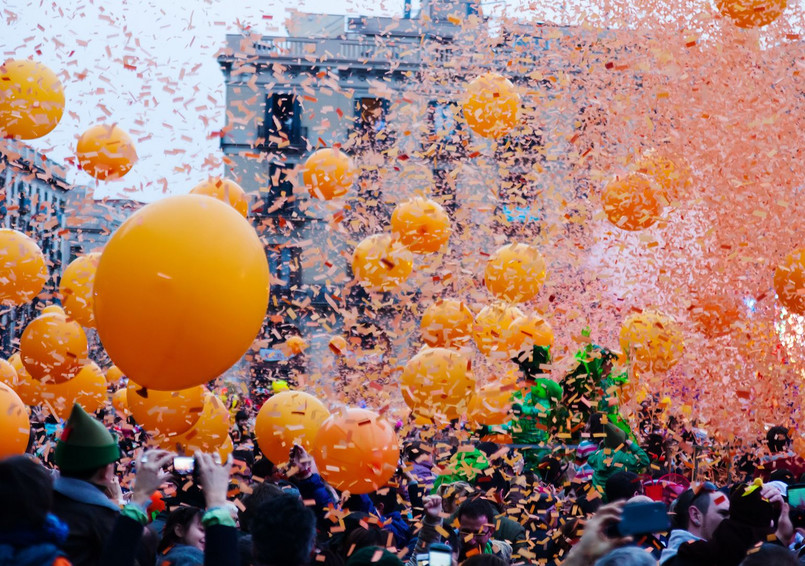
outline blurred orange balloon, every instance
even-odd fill
[[[134,145],[128,133],[115,124],[110,126],[101,124],[92,127],[85,131],[78,140],[76,154],[82,169],[91,176],[99,180],[113,180],[121,178],[129,172],[138,159]]]
[[[13,388],[18,378],[17,372],[13,365],[4,359],[0,359],[0,382],[4,383],[8,385]]]
[[[302,168],[303,181],[311,196],[319,199],[328,200],[344,196],[353,184],[357,176],[357,171],[350,157],[338,148],[323,148],[314,152],[305,162]]]
[[[192,454],[197,451],[208,452],[214,452],[225,443],[229,430],[229,413],[221,400],[211,393],[205,393],[202,412],[194,425],[184,433],[172,436],[163,435],[158,440],[161,447],[186,454]]]
[[[620,333],[620,343],[623,350],[629,355],[629,359],[641,370],[666,371],[672,367],[681,359],[684,348],[684,339],[682,333],[673,319],[665,314],[653,311],[630,314],[624,321]]]
[[[452,420],[465,413],[468,399],[475,387],[475,380],[470,370],[471,366],[470,359],[457,351],[444,348],[423,348],[420,352],[410,359],[404,367],[400,380],[400,385],[403,397],[410,408],[418,414],[431,418]]]
[[[0,138],[32,139],[41,137],[52,131],[58,124],[63,114],[65,103],[64,89],[59,79],[53,71],[41,63],[27,60],[10,60],[0,65]]]
[[[41,310],[40,314],[46,314],[55,313],[63,316],[67,316],[64,310],[60,305],[52,304],[45,307]]]
[[[113,394],[112,399],[112,404],[115,409],[119,413],[124,416],[128,416],[132,413],[128,410],[127,388],[121,388]]]
[[[101,253],[91,253],[84,256],[77,258],[67,266],[60,281],[59,290],[65,310],[69,315],[83,326],[91,328],[95,328],[93,288],[95,275],[100,258]]]
[[[36,295],[40,293],[48,279],[48,273],[43,254],[35,241],[24,234],[15,230],[0,229],[0,303],[7,306],[24,304],[32,300]]]
[[[469,83],[463,105],[463,115],[470,128],[477,134],[486,138],[500,138],[509,133],[519,123],[520,97],[511,81],[500,74],[494,73],[486,73],[474,79]]]
[[[467,415],[469,420],[478,424],[487,426],[502,425],[510,420],[511,398],[516,389],[515,385],[500,383],[489,383],[478,389],[469,399],[467,410]]]
[[[160,391],[147,389],[129,380],[127,388],[127,406],[137,423],[155,436],[165,437],[184,433],[194,426],[201,414],[204,407],[204,388],[199,386],[177,391]]]
[[[463,302],[455,299],[440,299],[428,307],[423,314],[420,324],[422,339],[428,346],[454,347],[468,344],[472,338],[474,319],[473,314]]]
[[[318,466],[321,476],[336,489],[354,494],[370,493],[384,486],[396,471],[399,463],[399,441],[393,428],[386,420],[371,411],[354,408],[348,408],[330,416],[321,426],[314,440],[312,454]]]
[[[485,306],[475,318],[474,331],[475,341],[478,348],[484,355],[489,356],[495,354],[508,358],[507,332],[513,321],[525,315],[518,307],[506,305],[502,303]]]
[[[24,454],[27,448],[30,434],[30,423],[27,410],[23,402],[16,392],[4,383],[0,383],[0,429],[2,433],[0,437],[0,460],[10,456]]]
[[[107,382],[111,384],[116,383],[122,379],[125,375],[115,364],[107,370],[106,374],[106,378]]]
[[[367,289],[381,291],[389,291],[398,287],[407,280],[413,269],[413,255],[407,248],[387,234],[376,234],[366,238],[358,244],[354,251],[352,261],[352,267],[355,278]]]
[[[94,284],[96,322],[101,341],[112,359],[129,378],[148,389],[179,390],[206,383],[228,369],[247,351],[261,327],[267,309],[269,292],[269,271],[263,245],[250,224],[231,207],[215,199],[196,195],[172,196],[147,205],[126,221],[109,240],[102,254]]]
[[[6,382],[20,397],[25,404],[31,406],[37,405],[41,403],[43,389],[44,387],[41,382],[32,378],[23,365],[19,353],[15,353],[7,360],[16,371],[16,377],[13,383]]]
[[[78,323],[70,320],[63,314],[55,312],[42,314],[30,322],[24,331],[20,340],[20,352],[23,364],[32,377],[44,383],[60,383],[72,379],[88,361],[88,345],[86,335]]]
[[[663,210],[663,198],[659,190],[659,186],[655,184],[646,176],[639,173],[630,173],[625,176],[616,178],[608,183],[604,189],[601,198],[604,212],[612,224],[624,230],[631,231],[643,230],[655,224],[662,214]]]
[[[93,413],[103,408],[108,399],[107,390],[107,384],[103,372],[97,364],[91,362],[83,366],[76,376],[68,381],[56,384],[44,384],[41,396],[43,402],[47,402],[53,410],[55,416],[60,419],[68,419],[74,403],[81,405],[89,413]]]
[[[693,300],[688,310],[699,331],[711,338],[722,336],[729,334],[732,327],[740,319],[740,313],[738,309],[729,299],[722,297],[707,296]]]
[[[525,302],[536,296],[546,277],[546,264],[540,252],[534,246],[518,243],[513,243],[501,247],[490,257],[486,265],[484,278],[487,288],[497,297],[512,302]]]
[[[330,340],[328,344],[329,348],[331,352],[338,356],[343,356],[348,350],[348,344],[345,338],[341,336],[333,336]]]
[[[509,358],[519,357],[524,353],[528,358],[532,354],[534,346],[539,346],[552,347],[554,342],[554,334],[552,328],[541,316],[534,314],[519,317],[512,322],[505,332],[505,340],[509,354]]]
[[[307,342],[300,336],[295,335],[290,337],[285,341],[284,346],[285,348],[291,356],[302,354],[309,346]]]
[[[774,288],[779,301],[786,309],[795,314],[805,315],[805,248],[799,248],[789,253],[779,264],[775,271],[774,278]]]
[[[280,464],[288,461],[291,447],[296,443],[310,452],[314,437],[324,421],[330,416],[330,412],[322,402],[312,395],[299,391],[283,391],[273,396],[264,403],[256,417],[254,431],[258,445],[265,456],[274,464]]]
[[[692,183],[691,177],[692,175],[690,167],[683,157],[656,150],[649,150],[642,155],[635,165],[635,170],[656,182],[665,194],[667,201],[672,202],[679,200],[686,196]]]
[[[392,235],[414,253],[425,254],[439,251],[448,242],[451,232],[450,219],[442,206],[433,200],[421,197],[417,197],[397,205],[391,217],[391,225]]]
[[[780,17],[787,7],[787,0],[716,0],[716,5],[720,13],[731,20],[738,27],[746,29],[766,26]]]
[[[191,190],[191,194],[206,195],[217,199],[228,204],[237,210],[244,218],[248,218],[248,210],[249,206],[248,199],[244,191],[238,184],[231,180],[218,177],[212,177],[207,180],[197,185]]]
[[[234,444],[231,437],[227,436],[222,445],[219,446],[215,451],[218,455],[221,462],[226,462],[229,457],[234,451]]]

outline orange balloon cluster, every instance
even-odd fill
[[[425,254],[439,251],[448,241],[451,233],[450,220],[446,212],[442,206],[433,200],[422,197],[418,197],[398,204],[391,217],[392,235],[414,253]]]
[[[319,467],[319,472],[325,480],[338,490],[356,494],[370,493],[384,486],[397,470],[399,459],[399,441],[393,427],[384,419],[371,411],[354,408],[348,408],[332,415],[322,423],[313,443],[312,454]]]
[[[65,382],[54,384],[44,384],[41,394],[42,403],[47,403],[53,411],[55,416],[60,419],[67,419],[75,403],[79,404],[89,413],[93,413],[103,408],[107,401],[107,384],[103,372],[97,364],[90,362],[82,367],[75,377]]]
[[[510,348],[508,341],[508,330],[514,321],[525,315],[519,308],[501,303],[496,303],[485,307],[475,316],[474,331],[475,342],[480,352],[487,356],[502,356],[508,358]]]
[[[304,163],[302,169],[303,181],[311,196],[324,200],[330,200],[344,196],[353,184],[357,176],[357,170],[349,156],[338,148],[323,148],[314,152]]]
[[[197,451],[208,452],[216,451],[225,446],[229,437],[229,413],[221,400],[217,396],[205,392],[202,411],[194,425],[184,433],[171,436],[161,436],[158,440],[161,447],[186,454],[191,454]]]
[[[400,385],[403,397],[408,405],[413,411],[426,417],[438,420],[444,419],[451,420],[465,413],[468,398],[475,388],[475,381],[470,370],[471,364],[470,360],[459,352],[443,348],[423,348],[420,352],[410,359],[404,367],[400,380]]]
[[[546,266],[545,261],[540,252],[534,246],[518,243],[512,243],[499,248],[489,259],[486,266],[484,280],[488,289],[497,297],[512,302],[522,302],[529,301],[537,295],[546,277]]]
[[[25,453],[28,444],[30,433],[30,423],[26,407],[20,397],[6,383],[0,383],[0,429],[2,433],[0,437],[0,460],[10,456],[17,455]]]
[[[47,383],[61,383],[74,377],[88,360],[88,345],[86,335],[78,323],[70,320],[61,312],[45,312],[31,321],[25,329],[20,340],[20,352],[23,364],[28,373],[35,379]]]
[[[115,124],[111,126],[105,125],[97,125],[90,128],[82,134],[77,143],[76,154],[82,169],[97,180],[115,180],[121,178],[129,172],[138,159],[134,145],[128,133]]]
[[[463,104],[463,115],[470,128],[477,134],[483,137],[496,139],[505,136],[518,124],[521,99],[514,86],[510,80],[497,73],[487,73],[472,80],[467,87],[466,95]]]
[[[14,230],[0,229],[0,304],[7,305],[19,305],[29,302],[41,291],[48,279],[48,274],[43,254],[36,242],[23,233]]]
[[[505,335],[505,341],[508,351],[508,358],[520,357],[530,358],[534,346],[552,347],[554,342],[554,334],[550,324],[538,315],[527,315],[516,318],[506,330]]]
[[[93,288],[95,275],[100,258],[100,253],[91,253],[76,259],[67,266],[60,281],[59,290],[66,313],[84,327],[95,328]]]
[[[238,184],[231,180],[218,177],[212,177],[207,180],[197,185],[191,190],[191,194],[210,196],[230,205],[241,214],[244,218],[248,218],[248,210],[249,206],[248,199],[245,192]]]
[[[152,434],[159,437],[171,437],[186,432],[196,424],[204,408],[204,389],[201,385],[177,391],[161,391],[146,389],[129,380],[126,397],[127,407],[136,421]]]
[[[420,326],[422,339],[427,345],[435,347],[456,347],[467,345],[472,339],[474,319],[473,314],[463,302],[455,299],[441,299],[428,307],[423,314],[420,322]]]
[[[413,256],[410,250],[387,234],[377,234],[368,237],[361,241],[355,248],[352,259],[352,268],[355,277],[365,288],[376,291],[390,291],[397,288],[408,279],[413,269]]]
[[[26,60],[8,60],[0,66],[0,138],[6,137],[22,139],[32,139],[41,137],[52,131],[58,124],[63,114],[65,103],[64,90],[60,80],[52,70],[38,62]]]
[[[509,383],[494,382],[485,385],[478,389],[469,399],[467,410],[467,416],[470,421],[482,425],[491,426],[502,425],[510,420],[511,400],[516,387]]]
[[[21,358],[19,353],[14,353],[8,360],[9,364],[16,370],[16,376],[12,383],[6,382],[18,394],[25,404],[30,406],[37,405],[41,403],[44,387],[43,383],[31,377],[23,365]]]
[[[265,456],[273,463],[280,464],[288,461],[291,447],[296,443],[309,451],[317,432],[330,413],[324,404],[312,395],[298,391],[283,391],[273,396],[264,403],[257,416],[254,430],[258,445]]]
[[[659,189],[647,176],[635,172],[615,179],[606,185],[601,197],[604,212],[611,223],[624,230],[631,231],[643,230],[655,224],[661,216],[663,211],[663,198]]]

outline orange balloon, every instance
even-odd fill
[[[400,385],[403,397],[410,408],[418,414],[431,418],[452,420],[464,414],[469,396],[475,390],[475,381],[471,371],[471,361],[459,352],[443,348],[423,348],[420,352],[410,359],[404,368],[400,380]]]
[[[516,318],[505,332],[505,340],[509,354],[509,358],[519,357],[522,353],[531,354],[534,346],[552,347],[554,342],[554,334],[550,325],[540,315],[529,315]],[[531,356],[527,356],[529,360]]]
[[[774,286],[779,302],[790,312],[801,315],[805,314],[805,247],[790,252],[780,263],[774,273]]]
[[[399,459],[399,441],[393,428],[387,421],[371,411],[354,408],[348,408],[330,416],[321,426],[314,440],[312,454],[324,479],[336,489],[354,494],[370,493],[384,486],[397,470]]]
[[[112,399],[112,404],[115,409],[119,413],[124,416],[128,416],[132,413],[128,410],[127,389],[125,388],[121,388],[113,394]]]
[[[77,258],[67,266],[61,279],[59,289],[65,310],[69,315],[83,326],[91,328],[95,328],[93,288],[95,275],[100,258],[101,253],[91,253],[84,256]]]
[[[309,346],[307,342],[300,336],[295,335],[288,338],[285,342],[284,346],[292,356],[302,354]]]
[[[44,383],[61,383],[73,378],[88,361],[88,345],[86,335],[78,323],[70,320],[63,314],[55,312],[43,314],[31,321],[25,329],[20,340],[20,352],[23,364],[32,377]]]
[[[196,423],[186,432],[173,436],[164,435],[158,440],[161,446],[166,449],[174,450],[180,453],[191,454],[197,451],[208,452],[214,452],[225,443],[229,429],[229,413],[221,400],[211,393],[204,393],[203,409]]]
[[[433,200],[422,197],[418,197],[398,204],[393,213],[391,219],[392,235],[414,253],[425,254],[439,251],[448,241],[451,233],[450,219],[442,206]]]
[[[107,390],[107,384],[103,372],[97,364],[90,362],[83,367],[73,379],[57,384],[44,384],[41,396],[43,403],[47,402],[53,410],[55,416],[60,419],[67,419],[75,402],[89,413],[93,413],[104,407],[108,399]]]
[[[24,454],[28,444],[30,433],[30,422],[25,404],[14,390],[4,383],[0,383],[0,430],[2,434],[0,438],[0,460],[10,456]]]
[[[737,307],[726,298],[718,297],[703,297],[693,301],[689,308],[690,317],[695,323],[699,331],[711,338],[722,336],[729,334],[731,329],[740,318],[740,313]]]
[[[206,195],[217,199],[230,205],[241,214],[244,218],[248,218],[248,210],[249,206],[248,199],[245,192],[238,184],[231,180],[218,177],[212,177],[207,180],[199,184],[191,190],[191,194]]]
[[[218,453],[221,462],[226,462],[229,457],[234,451],[234,444],[231,437],[227,436],[222,445],[221,445],[214,451]]]
[[[630,173],[625,176],[614,179],[605,187],[601,197],[604,212],[612,224],[624,230],[631,231],[638,231],[649,227],[656,223],[663,213],[663,198],[658,186],[647,177],[639,173]]]
[[[345,338],[341,336],[333,336],[330,340],[328,344],[329,348],[331,352],[338,356],[342,356],[346,354],[348,350],[348,344]]]
[[[487,73],[476,78],[469,83],[463,105],[463,115],[470,128],[477,134],[486,138],[501,138],[510,132],[519,122],[520,97],[511,81],[497,73]]]
[[[106,378],[107,382],[111,384],[116,383],[126,375],[115,365],[113,365],[107,370],[106,374]]]
[[[115,124],[110,126],[101,124],[92,127],[85,131],[78,140],[76,154],[82,169],[97,180],[115,180],[121,178],[129,172],[138,159],[134,145],[128,133]]]
[[[305,162],[302,168],[303,181],[311,196],[319,199],[328,200],[344,196],[353,184],[357,176],[357,171],[350,157],[338,148],[323,148],[314,152]]]
[[[420,324],[422,339],[428,346],[454,347],[468,344],[472,338],[474,319],[473,314],[463,302],[455,299],[440,299],[428,307],[423,314]]]
[[[672,202],[678,200],[686,196],[692,183],[691,177],[692,175],[690,167],[686,160],[682,157],[655,150],[649,150],[642,155],[635,165],[635,170],[656,182],[664,193],[667,201]]]
[[[309,452],[317,432],[330,413],[326,406],[314,396],[300,391],[283,391],[273,396],[264,403],[256,417],[254,431],[258,445],[265,456],[272,462],[276,464],[288,462],[291,447],[297,443]]]
[[[58,124],[63,114],[65,103],[64,90],[61,82],[53,71],[41,63],[27,60],[8,60],[0,66],[0,138],[32,139],[41,137],[52,131]]]
[[[645,311],[628,316],[623,323],[620,333],[620,343],[623,350],[627,353],[638,369],[643,370],[666,371],[672,367],[681,359],[684,348],[684,338],[676,323],[671,317],[655,311]]]
[[[126,221],[109,240],[102,254],[94,284],[96,322],[101,340],[111,358],[129,378],[148,389],[179,390],[202,384],[218,376],[238,361],[251,345],[262,325],[269,298],[269,272],[264,248],[253,227],[231,207],[215,199],[196,195],[172,196],[147,205]]]
[[[48,278],[48,274],[43,253],[34,240],[22,233],[15,230],[0,229],[0,303],[7,306],[23,304],[29,302],[40,293]]]
[[[161,391],[146,389],[129,380],[127,388],[127,406],[137,423],[155,436],[172,436],[186,432],[197,422],[204,408],[204,388],[199,386],[177,391]]]
[[[787,0],[717,0],[716,4],[720,13],[732,20],[734,24],[738,27],[746,29],[766,26],[780,17],[787,7]]]
[[[502,425],[510,420],[511,398],[516,389],[515,385],[500,383],[490,383],[479,388],[469,399],[467,410],[467,415],[469,420],[476,423],[489,426]]]
[[[55,313],[66,317],[66,314],[64,310],[60,305],[52,304],[45,307],[41,310],[40,314],[46,314]]]
[[[474,330],[475,340],[478,349],[485,355],[501,354],[508,358],[507,332],[512,323],[517,319],[524,316],[523,312],[516,307],[498,303],[484,307],[475,318]]]
[[[8,361],[16,371],[16,378],[12,383],[6,382],[19,396],[26,405],[32,406],[40,404],[44,387],[41,382],[32,378],[23,365],[19,353],[15,353],[10,357]]]
[[[485,283],[490,292],[502,299],[512,302],[525,302],[536,296],[540,289],[546,277],[546,266],[545,261],[537,248],[526,244],[514,243],[500,247],[488,260],[485,271]]]
[[[352,267],[355,278],[367,289],[381,291],[390,291],[400,286],[410,275],[413,269],[413,255],[407,248],[387,234],[376,234],[366,238],[358,244],[354,251],[352,261]]]

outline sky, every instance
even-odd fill
[[[64,0],[59,2],[6,0],[0,8],[3,30],[0,41],[3,59],[32,57],[53,69],[60,77],[65,89],[66,111],[59,125],[48,135],[28,143],[57,162],[67,163],[72,183],[94,187],[96,198],[110,197],[152,201],[168,194],[184,194],[208,176],[223,172],[218,138],[214,134],[224,126],[225,106],[223,78],[215,54],[224,47],[226,34],[246,31],[268,35],[283,35],[288,3],[279,1],[159,0],[132,1],[116,0]],[[140,159],[132,171],[119,181],[99,182],[73,166],[76,141],[83,131],[98,123],[116,123],[132,135]],[[389,0],[379,3],[368,0],[296,0],[292,5],[302,12],[400,16],[403,8],[403,0]]]

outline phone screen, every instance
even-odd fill
[[[174,470],[177,474],[184,475],[191,474],[194,470],[194,457],[178,456],[173,459],[173,466]]]
[[[429,566],[429,554],[417,554],[416,557],[417,566]]]
[[[429,560],[429,566],[452,566],[452,554],[450,551],[438,550],[431,549],[428,554]]]
[[[787,492],[788,502],[791,507],[798,508],[805,508],[805,486],[798,485],[796,486],[789,486]]]
[[[621,519],[620,523],[617,525],[617,529],[622,536],[667,532],[670,528],[670,523],[667,511],[664,504],[660,502],[652,503],[638,503],[628,504],[623,507]]]

